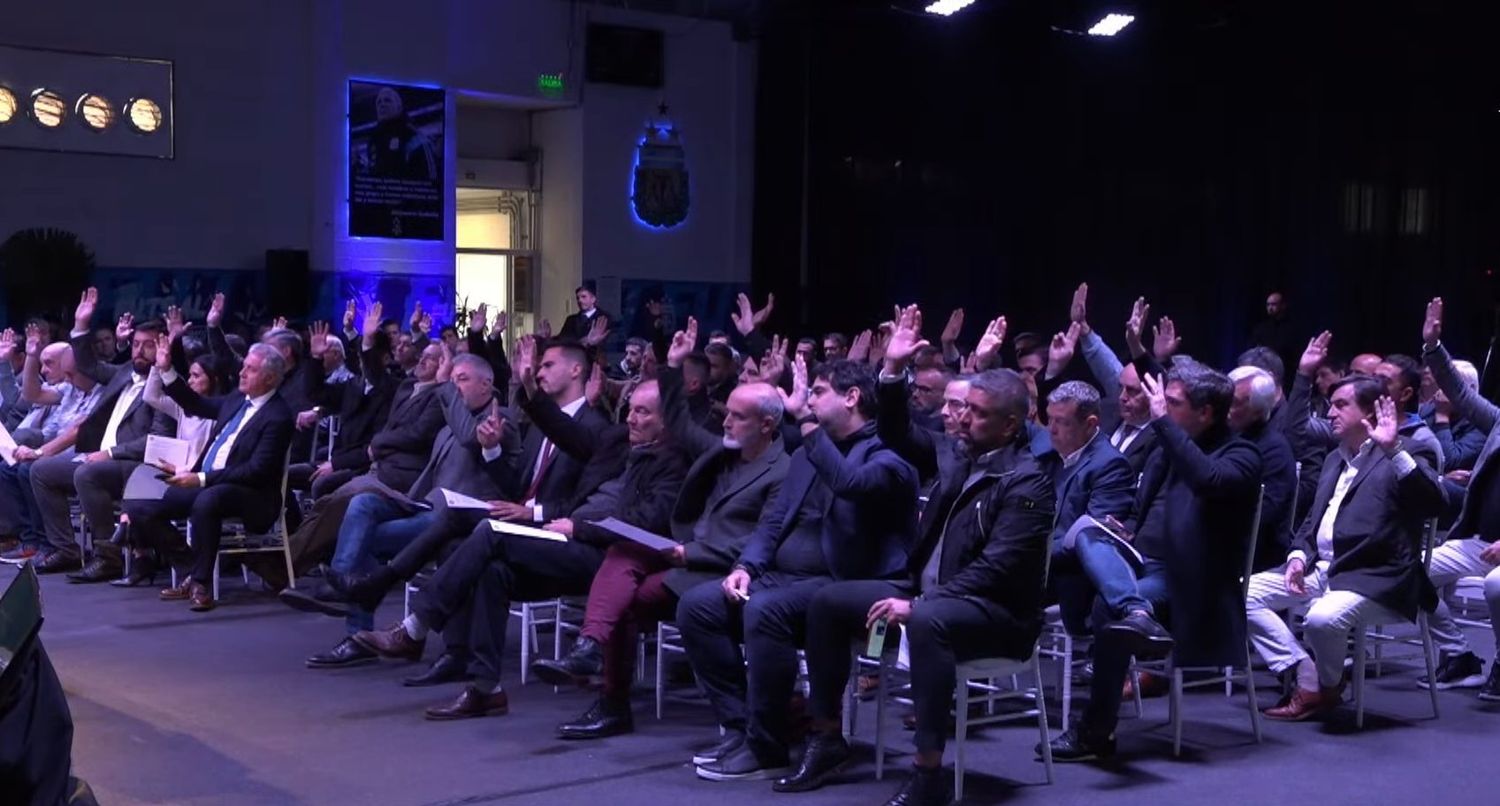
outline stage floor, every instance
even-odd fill
[[[56,575],[43,579],[46,620],[41,636],[65,685],[75,724],[74,765],[107,806],[134,804],[659,804],[884,803],[909,763],[910,735],[893,722],[890,741],[903,755],[890,761],[887,781],[874,781],[870,746],[873,706],[864,705],[859,760],[832,785],[812,794],[774,795],[766,782],[712,783],[696,779],[688,760],[693,750],[717,738],[710,713],[703,701],[669,703],[666,720],[654,720],[649,688],[636,694],[637,734],[595,742],[555,740],[553,727],[588,707],[587,692],[520,684],[515,664],[507,670],[511,715],[450,723],[425,722],[422,708],[451,699],[457,687],[403,688],[398,681],[417,667],[391,662],[342,671],[310,671],[302,658],[331,646],[343,636],[341,620],[292,612],[264,593],[247,592],[236,577],[225,581],[225,601],[211,614],[192,614],[183,603],[160,603],[153,589],[71,585]],[[1470,691],[1441,694],[1442,719],[1431,721],[1426,693],[1415,687],[1416,672],[1402,668],[1370,682],[1366,729],[1355,733],[1352,710],[1341,710],[1327,723],[1265,724],[1265,744],[1252,743],[1242,695],[1230,701],[1220,691],[1188,694],[1184,756],[1171,760],[1165,699],[1148,701],[1145,718],[1121,721],[1121,759],[1111,768],[1058,764],[1055,785],[1045,786],[1042,765],[1034,760],[1035,727],[995,727],[974,735],[969,745],[968,803],[1285,803],[1314,791],[1319,804],[1491,802],[1494,788],[1485,767],[1500,724],[1500,707],[1480,703]],[[1481,656],[1494,657],[1489,634],[1473,632]],[[399,599],[377,619],[383,624],[399,617]]]

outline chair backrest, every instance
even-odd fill
[[[1250,579],[1254,572],[1257,545],[1265,492],[1265,484],[1259,486],[1257,500],[1250,523],[1246,557],[1243,576],[1241,580],[1242,586],[1242,596],[1248,598],[1248,590]]]
[[[1292,490],[1292,496],[1286,517],[1290,528],[1294,534],[1298,525],[1296,519],[1296,514],[1300,497],[1300,480],[1302,473],[1302,462],[1294,462],[1294,484]]]

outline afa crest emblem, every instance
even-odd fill
[[[667,121],[660,120],[647,125],[645,135],[638,144],[631,196],[634,213],[639,220],[652,227],[669,228],[682,223],[687,217],[690,204],[689,179],[685,152],[677,128]],[[665,115],[665,106],[660,109]]]

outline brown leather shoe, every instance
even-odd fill
[[[353,641],[385,658],[412,661],[420,661],[425,647],[425,640],[419,641],[412,639],[406,631],[402,623],[398,622],[394,626],[383,631],[361,631],[352,636]]]
[[[190,611],[205,612],[216,608],[216,602],[208,588],[202,584],[195,581],[190,583],[188,590],[188,597],[190,601]]]
[[[428,720],[452,720],[474,718],[495,715],[505,715],[508,711],[508,695],[503,691],[491,693],[473,686],[467,686],[452,703],[446,706],[436,706],[426,709],[425,715]]]
[[[166,601],[177,601],[186,600],[189,598],[192,581],[190,577],[184,576],[179,578],[178,584],[174,587],[170,587],[163,589],[159,592],[159,599]]]
[[[1266,718],[1283,721],[1301,721],[1332,709],[1341,702],[1342,686],[1333,688],[1325,688],[1314,693],[1297,687],[1286,704],[1267,709],[1263,713]]]

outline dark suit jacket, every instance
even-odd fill
[[[1468,487],[1468,491],[1480,491],[1479,496],[1466,494],[1457,519],[1449,534],[1458,538],[1478,537],[1492,543],[1498,535],[1479,533],[1478,507],[1485,503],[1483,492],[1489,489],[1489,485],[1496,483],[1495,474],[1500,473],[1496,453],[1500,448],[1500,409],[1462,381],[1457,374],[1447,350],[1440,344],[1435,350],[1423,353],[1423,359],[1438,386],[1453,404],[1455,411],[1473,423],[1475,427],[1488,435],[1475,463]]]
[[[567,317],[557,335],[559,339],[569,340],[581,342],[589,333],[593,320],[601,316],[609,320],[611,329],[617,326],[620,321],[602,308],[597,308],[594,317],[585,317],[582,312],[575,312]]]
[[[521,501],[531,484],[544,437],[554,442],[555,452],[536,494],[537,503],[542,506],[542,522],[565,517],[597,490],[606,481],[619,475],[623,470],[629,447],[627,432],[625,426],[612,426],[607,417],[592,406],[584,404],[573,417],[568,417],[554,401],[544,396],[528,397],[523,388],[520,392],[521,408],[531,423],[524,435],[519,476],[507,499]]]
[[[671,536],[684,544],[686,567],[669,570],[664,583],[680,596],[693,586],[726,574],[741,553],[745,543],[780,490],[791,461],[780,439],[774,439],[768,448],[754,460],[742,463],[739,450],[725,448],[721,438],[695,426],[682,400],[681,370],[663,367],[658,376],[663,413],[673,440],[697,457],[688,471],[672,515]],[[702,521],[707,535],[701,540],[693,538],[698,522]],[[727,474],[729,479],[724,489],[716,494],[717,482]]]
[[[1123,522],[1129,519],[1135,494],[1137,475],[1123,455],[1111,445],[1106,434],[1101,431],[1084,449],[1078,461],[1070,468],[1062,467],[1062,457],[1056,457],[1056,526],[1053,532],[1053,540],[1060,540],[1071,525],[1084,515],[1089,515],[1101,521],[1111,515]]]
[[[1170,601],[1170,627],[1176,642],[1175,656],[1181,665],[1225,666],[1244,662],[1246,620],[1241,580],[1245,571],[1248,531],[1262,481],[1260,451],[1246,440],[1233,436],[1225,426],[1215,427],[1195,441],[1167,417],[1152,422],[1160,447],[1149,462],[1137,493],[1134,518],[1125,525],[1134,534],[1153,506],[1165,507],[1162,520],[1167,543],[1165,556],[1153,558],[1165,562]]]
[[[468,330],[467,341],[470,353],[485,358],[491,366],[494,373],[494,387],[500,394],[502,398],[508,398],[513,373],[504,349],[502,337],[486,338],[482,331]]]
[[[617,484],[604,485],[570,514],[573,524],[573,539],[586,544],[605,546],[619,538],[613,534],[597,526],[592,522],[612,517],[655,534],[664,535],[670,533],[672,509],[678,498],[691,457],[682,447],[667,441],[656,445],[630,448]]]
[[[1275,567],[1284,562],[1294,529],[1293,500],[1298,490],[1296,462],[1290,445],[1282,432],[1269,423],[1262,423],[1247,429],[1241,436],[1254,444],[1260,452],[1262,463],[1261,481],[1264,486],[1264,494],[1254,570],[1260,571]]]
[[[1425,519],[1437,517],[1446,501],[1436,473],[1421,461],[1405,476],[1398,479],[1393,462],[1378,448],[1355,460],[1357,471],[1341,503],[1333,524],[1333,560],[1328,571],[1328,588],[1351,591],[1371,599],[1410,620],[1415,620],[1419,608],[1430,612],[1436,605],[1436,593],[1422,564]],[[1336,450],[1324,462],[1314,504],[1298,532],[1297,543],[1310,567],[1318,557],[1317,533],[1344,465],[1343,455]]]
[[[374,437],[389,420],[389,414],[396,387],[384,373],[380,373],[368,392],[365,388],[367,381],[362,377],[353,378],[342,385],[342,401],[338,412],[339,427],[330,464],[335,469],[362,472],[370,467],[370,446]]]
[[[92,351],[92,333],[71,339],[77,370],[102,386],[99,402],[80,424],[74,447],[80,454],[99,450],[109,422],[120,396],[132,381],[132,370],[130,364],[118,365],[98,363]],[[176,436],[175,419],[144,404],[144,394],[138,394],[128,409],[116,432],[116,443],[111,452],[112,458],[134,461],[143,460],[147,435]]]
[[[295,416],[278,391],[269,398],[264,405],[236,436],[223,469],[205,472],[205,486],[236,484],[253,489],[279,502],[282,498],[284,476],[295,425]],[[180,375],[164,388],[167,393],[187,415],[216,420],[209,445],[213,443],[246,400],[245,395],[237,391],[221,397],[205,398],[193,392]],[[202,463],[206,459],[201,455],[194,471],[203,472]]]
[[[821,541],[825,563],[834,579],[890,579],[900,577],[906,565],[908,537],[914,529],[917,477],[913,467],[882,443],[871,425],[850,438],[845,452],[821,429],[814,430],[792,456],[782,488],[757,525],[737,563],[756,577],[773,570],[776,549],[795,529],[802,504],[815,482],[828,485],[833,497],[822,523]]]
[[[904,382],[880,382],[876,390],[880,401],[879,432],[892,440],[893,448],[919,465],[938,469],[934,486],[922,513],[906,569],[913,583],[919,583],[922,572],[941,541],[936,590],[923,591],[924,598],[963,597],[980,604],[995,618],[1015,624],[1028,645],[1039,632],[1049,537],[1055,520],[1055,493],[1053,473],[1058,463],[1049,445],[1033,445],[1029,430],[1023,430],[985,466],[984,474],[971,485],[964,487],[975,467],[966,455],[955,449],[957,441],[943,434],[935,434],[911,421]]]
[[[376,463],[376,476],[393,490],[406,491],[410,488],[427,464],[438,434],[445,425],[443,407],[436,395],[437,383],[416,391],[414,379],[409,378],[400,382],[394,394],[384,427],[370,439],[370,449]]]

